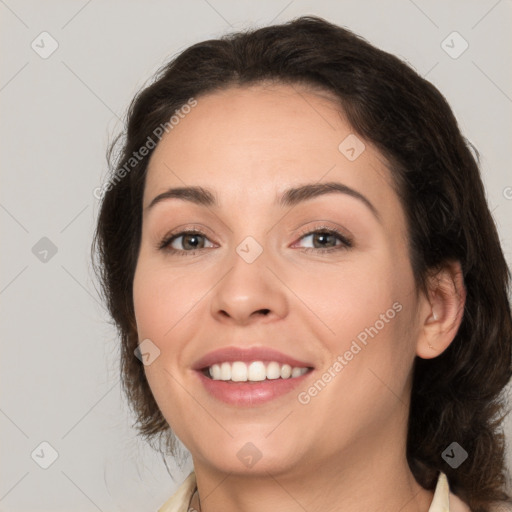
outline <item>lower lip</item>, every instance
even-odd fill
[[[298,377],[285,379],[280,378],[254,382],[234,382],[230,381],[214,380],[207,377],[200,371],[196,371],[201,381],[206,389],[211,395],[225,403],[232,405],[247,407],[262,404],[289,393],[303,383],[305,379],[309,377],[313,370],[309,370],[308,372]]]

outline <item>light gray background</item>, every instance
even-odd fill
[[[509,263],[511,259],[512,182],[510,167],[512,68],[510,64],[512,2],[503,0],[457,1],[396,0],[392,1],[211,0],[169,1],[70,1],[0,0],[2,61],[0,82],[2,166],[0,208],[2,235],[0,290],[2,322],[0,428],[1,434],[0,511],[115,511],[156,510],[174,491],[192,466],[170,478],[160,457],[136,439],[128,409],[121,396],[117,366],[118,348],[115,333],[98,298],[88,256],[98,204],[92,191],[102,183],[106,171],[105,152],[109,140],[118,129],[130,99],[160,65],[193,42],[222,35],[229,30],[286,21],[299,15],[316,14],[352,29],[376,45],[403,58],[441,90],[453,108],[464,133],[481,152],[483,178]],[[440,44],[452,31],[458,31],[470,46],[457,60],[449,56]],[[58,452],[58,459],[47,469],[42,469],[30,455],[45,440]],[[59,251],[44,263],[31,250],[43,237],[49,238]],[[60,47],[45,60],[31,48],[32,40],[49,50],[49,40],[38,37],[43,30],[51,34]],[[507,440],[512,439],[512,421],[507,422]],[[50,453],[39,449],[40,462]],[[509,445],[508,460],[512,468],[512,450]]]

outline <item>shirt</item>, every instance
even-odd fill
[[[432,502],[428,512],[471,512],[467,504],[450,491],[447,476],[442,472],[440,472],[434,493]],[[187,512],[190,501],[196,489],[196,480],[195,473],[193,470],[169,500],[164,503],[158,512]],[[510,509],[498,507],[496,510],[501,512]]]

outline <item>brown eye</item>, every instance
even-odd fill
[[[304,252],[330,252],[345,249],[352,247],[352,241],[338,231],[331,228],[323,228],[303,233],[300,240],[310,238],[314,247],[304,248]]]
[[[165,250],[174,253],[194,253],[195,250],[199,250],[205,248],[205,240],[208,240],[203,233],[195,231],[187,231],[171,235],[171,236],[164,239],[159,246],[159,249]],[[172,246],[176,243],[182,247]],[[182,239],[181,242],[178,240]]]
[[[311,235],[314,244],[319,243],[320,245],[318,248],[335,247],[338,236],[324,232],[317,232]]]
[[[204,245],[204,238],[201,242],[202,236],[195,233],[190,233],[174,239],[184,238],[182,242],[184,249],[193,249],[202,248]]]

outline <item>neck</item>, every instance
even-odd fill
[[[286,512],[320,511],[325,512],[359,512],[363,510],[370,512],[428,512],[433,498],[433,491],[424,490],[415,480],[405,459],[405,451],[391,451],[380,441],[368,444],[367,438],[336,454],[329,460],[316,461],[312,458],[299,465],[285,471],[264,470],[259,473],[241,474],[220,471],[216,468],[194,461],[199,498],[196,494],[191,502],[191,507],[199,512],[260,512],[271,510]]]

